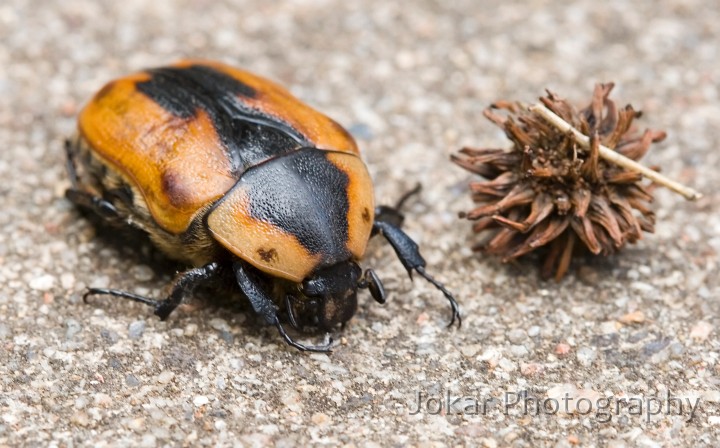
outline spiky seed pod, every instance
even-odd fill
[[[642,185],[639,174],[605,161],[599,157],[599,145],[603,145],[636,161],[644,156],[652,143],[665,139],[665,132],[648,130],[639,135],[631,124],[641,113],[628,105],[620,110],[608,97],[614,84],[596,84],[591,104],[579,112],[563,99],[550,92],[540,100],[547,107],[584,134],[590,136],[590,150],[579,147],[571,135],[560,132],[521,104],[503,101],[494,104],[483,113],[491,121],[502,128],[514,145],[510,150],[464,148],[451,158],[456,164],[487,179],[469,184],[472,198],[478,207],[463,215],[474,222],[473,230],[485,236],[473,249],[500,256],[506,262],[542,248],[545,258],[541,271],[543,278],[551,277],[554,271],[556,280],[560,280],[568,270],[572,255],[583,247],[596,256],[611,254],[642,237],[642,231],[654,232],[655,217],[648,204],[654,199],[647,186]],[[505,115],[497,114],[497,110],[507,111]]]

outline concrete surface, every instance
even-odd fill
[[[435,1],[410,2],[309,0],[293,2],[187,0],[61,1],[7,0],[0,4],[0,365],[0,446],[266,446],[318,445],[397,446],[715,446],[720,433],[718,312],[720,231],[718,215],[720,180],[720,61],[720,3],[705,0],[579,1],[575,2]],[[265,328],[248,312],[194,302],[161,323],[144,306],[106,298],[84,306],[79,295],[86,285],[115,287],[157,296],[172,277],[174,267],[147,259],[147,247],[101,237],[61,196],[68,183],[63,166],[62,140],[73,132],[75,113],[96,89],[112,77],[186,56],[223,59],[275,79],[355,132],[376,182],[378,200],[390,203],[419,180],[426,186],[421,198],[411,204],[407,229],[420,242],[432,272],[458,295],[465,318],[462,329],[445,329],[448,312],[444,299],[422,280],[411,284],[389,248],[374,241],[365,260],[385,279],[391,298],[383,307],[364,296],[357,316],[337,338],[340,342],[333,355],[303,354],[285,346],[272,328]],[[501,133],[481,116],[482,109],[496,99],[534,100],[547,86],[578,103],[585,104],[596,81],[616,81],[615,98],[645,111],[641,124],[668,130],[669,136],[645,161],[707,193],[702,201],[690,204],[664,190],[657,193],[658,230],[620,256],[575,267],[561,284],[541,282],[532,261],[508,267],[470,253],[470,226],[454,217],[471,204],[464,188],[471,176],[448,163],[448,154],[464,145],[507,145]],[[653,417],[636,407],[669,396],[700,402],[693,415],[675,404]],[[502,404],[520,396],[541,401],[542,413]],[[438,397],[464,398],[438,414]],[[418,393],[427,406],[413,416]],[[490,402],[484,410],[466,406]]]

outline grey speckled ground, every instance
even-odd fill
[[[720,191],[719,3],[703,0],[477,2],[299,1],[79,1],[5,0],[0,6],[0,207],[0,445],[103,446],[295,445],[312,444],[536,446],[711,446],[720,434],[718,313],[720,230]],[[333,355],[307,355],[288,348],[249,314],[212,306],[184,307],[163,323],[141,305],[109,300],[83,306],[78,295],[86,285],[109,285],[158,296],[174,272],[98,237],[61,196],[68,183],[63,168],[62,140],[73,132],[75,112],[105,81],[132,70],[169,62],[185,55],[217,58],[269,75],[355,132],[377,185],[377,198],[388,203],[420,179],[426,187],[421,200],[412,203],[407,230],[421,243],[431,270],[458,294],[466,317],[462,330],[446,330],[447,304],[424,282],[409,283],[389,249],[374,241],[365,260],[385,278],[392,297],[384,308],[365,298]],[[617,257],[576,269],[560,284],[540,282],[531,263],[507,266],[474,257],[468,248],[469,226],[454,217],[470,205],[464,187],[470,177],[446,161],[450,152],[464,145],[506,145],[502,134],[481,117],[482,108],[498,98],[533,100],[548,86],[576,102],[585,102],[595,81],[616,80],[614,97],[645,110],[643,124],[668,130],[669,136],[645,161],[707,193],[704,200],[692,204],[664,191],[658,192],[658,231]],[[461,413],[459,404],[434,416],[436,403],[412,416],[416,394],[483,400],[524,392],[547,406],[541,416],[490,404],[484,414]],[[666,394],[701,401],[696,414],[639,416],[627,399],[665,398]],[[603,411],[583,412],[603,398],[623,405]],[[567,392],[568,412],[551,411]]]

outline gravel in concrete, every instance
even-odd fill
[[[522,2],[460,0],[416,2],[315,0],[292,2],[186,0],[63,1],[5,0],[0,8],[0,446],[293,446],[297,445],[440,446],[714,446],[720,434],[718,317],[720,229],[720,97],[720,3],[701,0]],[[159,297],[174,274],[174,266],[153,259],[146,246],[106,239],[62,197],[68,181],[64,171],[63,140],[74,131],[74,116],[91,94],[113,77],[187,56],[222,59],[284,83],[300,97],[338,120],[356,135],[376,184],[378,202],[391,203],[419,180],[426,188],[408,210],[407,231],[420,243],[430,271],[458,295],[465,318],[462,329],[445,329],[449,311],[443,298],[424,281],[410,282],[388,247],[373,241],[364,262],[383,277],[391,297],[384,307],[363,295],[358,313],[343,332],[334,335],[338,343],[333,354],[301,354],[282,343],[276,333],[246,311],[194,301],[162,323],[143,305],[100,297],[84,305],[80,297],[85,286],[110,286]],[[613,97],[646,112],[639,124],[667,130],[669,136],[644,161],[706,193],[703,200],[692,204],[664,190],[657,191],[657,231],[620,255],[575,266],[562,283],[542,282],[532,261],[507,266],[472,253],[470,226],[455,217],[471,205],[465,187],[471,176],[449,163],[448,155],[462,146],[507,146],[500,131],[482,118],[482,109],[497,99],[534,100],[548,87],[582,105],[597,81],[616,81]],[[632,398],[644,403],[669,396],[699,404],[692,415],[687,404],[652,415],[632,409]],[[603,399],[620,407],[597,410]],[[415,413],[418,393],[424,399],[422,412]],[[308,343],[323,335],[307,335]]]

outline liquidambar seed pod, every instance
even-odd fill
[[[611,254],[640,239],[643,231],[654,232],[655,216],[649,205],[653,197],[640,174],[604,160],[599,155],[600,144],[636,161],[643,157],[652,143],[665,139],[665,132],[648,130],[639,134],[631,124],[642,114],[628,105],[620,109],[608,97],[613,87],[612,83],[596,85],[591,103],[579,112],[563,99],[550,92],[540,100],[549,109],[590,139],[589,149],[582,148],[570,133],[562,132],[521,104],[503,101],[496,103],[485,111],[485,116],[504,130],[514,146],[508,150],[464,148],[450,158],[454,163],[488,180],[471,182],[470,189],[476,208],[462,215],[474,221],[473,230],[483,235],[481,241],[474,246],[475,250],[501,257],[504,263],[539,249],[544,257],[541,273],[544,278],[554,276],[559,281],[567,271],[573,254],[585,250],[595,255]],[[496,111],[505,111],[507,115],[500,115]]]

